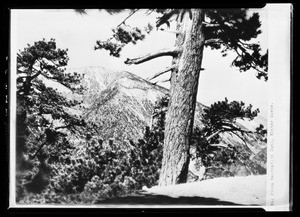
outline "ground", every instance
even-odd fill
[[[192,205],[190,206],[199,205],[241,205],[264,206],[266,203],[266,175],[261,175],[259,176],[231,177],[227,178],[216,178],[203,181],[169,186],[161,187],[155,186],[149,189],[144,186],[143,190],[128,196],[109,199],[98,201],[97,204],[136,205]]]

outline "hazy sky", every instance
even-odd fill
[[[144,41],[140,42],[136,45],[129,45],[124,48],[120,58],[110,57],[108,52],[104,50],[94,50],[95,40],[105,40],[112,35],[111,29],[120,23],[129,13],[123,13],[116,15],[110,15],[105,12],[100,12],[97,10],[88,10],[88,15],[83,16],[76,13],[72,10],[12,10],[12,26],[15,32],[12,36],[12,42],[17,49],[22,49],[35,41],[53,38],[57,41],[57,47],[64,49],[68,48],[69,59],[68,68],[73,68],[85,66],[101,66],[109,69],[124,70],[134,73],[144,78],[148,77],[170,65],[171,61],[171,57],[163,57],[138,65],[127,66],[123,63],[125,59],[144,55],[150,52],[154,52],[159,49],[168,48],[174,46],[175,34],[159,31],[153,31]],[[204,50],[202,66],[205,70],[201,72],[198,93],[198,101],[207,105],[219,100],[224,100],[225,96],[230,100],[241,100],[250,103],[264,111],[267,105],[267,82],[256,79],[254,71],[240,73],[237,68],[230,67],[232,61],[235,56],[222,57],[219,51],[212,51],[208,48]],[[128,20],[128,24],[143,26],[150,22],[154,25],[155,19],[155,15],[148,17],[143,13],[137,13]],[[267,49],[267,31],[266,33],[267,17],[266,10],[262,9],[259,12],[261,17],[263,33],[258,38],[262,45],[262,49]],[[168,87],[167,83],[159,83],[160,85]],[[167,78],[168,74],[158,80],[163,80]]]

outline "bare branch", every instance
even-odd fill
[[[158,57],[165,56],[169,56],[176,57],[178,55],[179,51],[180,50],[172,49],[164,49],[162,50],[161,50],[156,53],[152,54],[148,54],[142,57],[135,58],[131,59],[127,58],[127,59],[124,63],[128,65],[135,64],[139,64],[150,60]]]
[[[172,70],[174,68],[172,67],[167,67],[166,69],[157,73],[151,77],[146,80],[150,80],[148,81],[152,80],[157,77],[165,73],[167,73],[167,72]]]

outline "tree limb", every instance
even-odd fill
[[[243,138],[236,133],[237,132],[232,131],[230,132],[234,134],[242,140],[247,148],[251,153],[255,154],[249,147],[247,143],[244,139],[245,138]]]
[[[204,45],[208,45],[214,43],[222,43],[224,42],[220,39],[209,39],[205,40],[205,41]]]
[[[146,79],[150,81],[151,80],[152,80],[157,77],[167,72],[172,70],[174,68],[172,67],[167,67],[166,69],[157,73],[151,77]]]
[[[48,76],[43,73],[41,75],[48,79],[49,79],[60,84],[64,86],[73,92],[72,88],[64,83],[58,80],[58,78],[54,77],[52,77]]]
[[[125,21],[138,11],[140,9],[136,9],[130,13],[120,24],[115,28],[117,28],[123,24],[125,24]]]
[[[221,129],[219,130],[207,137],[207,141],[209,141],[215,136],[223,131],[223,129]]]
[[[178,18],[180,11],[180,9],[172,9],[168,11],[167,11],[158,19],[156,23],[156,27],[158,28],[165,23],[169,26],[170,24],[169,25],[169,20],[172,16],[177,14],[177,18]]]
[[[35,158],[40,151],[46,144],[48,142],[43,142],[45,143],[42,143],[36,151],[34,155],[33,154],[32,159]]]
[[[35,78],[39,76],[42,72],[43,71],[36,71],[38,72],[34,75],[29,77],[29,81],[31,81]],[[33,69],[34,69],[34,68],[33,67]],[[36,70],[36,69],[35,68],[35,70]]]
[[[128,65],[135,64],[139,64],[150,60],[158,57],[165,56],[169,56],[176,57],[178,55],[179,51],[180,50],[172,49],[164,49],[159,51],[156,53],[150,54],[144,55],[146,56],[131,59],[127,58],[127,60],[123,62]]]
[[[29,130],[34,136],[34,137],[38,137],[32,130],[28,125],[27,127]]]
[[[227,127],[231,127],[229,128],[224,128],[220,129],[209,136],[207,138],[208,143],[212,138],[222,132],[229,132],[233,133],[239,137],[246,145],[248,147],[246,143],[243,138],[239,136],[236,132],[239,132],[243,134],[244,133],[255,133],[255,132],[243,130],[234,126],[230,124],[223,123],[222,125]],[[251,151],[250,147],[249,150]]]
[[[212,23],[204,22],[203,20],[202,24],[206,27],[218,27],[221,25],[217,23]]]
[[[237,131],[243,133],[254,133],[253,131],[240,129],[241,128],[236,127],[230,123],[223,122],[221,125],[224,126],[229,127],[231,128],[226,128],[227,131]]]
[[[71,124],[66,125],[60,126],[55,128],[55,130],[67,128],[71,126]]]

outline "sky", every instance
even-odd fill
[[[55,38],[58,48],[64,49],[68,48],[68,55],[70,59],[67,68],[71,69],[74,68],[88,66],[100,66],[108,69],[129,71],[143,78],[147,78],[169,66],[171,62],[171,57],[162,57],[137,65],[131,65],[129,66],[123,63],[128,58],[132,58],[144,55],[161,49],[173,47],[175,40],[175,34],[162,31],[152,31],[143,41],[139,42],[135,45],[127,45],[123,50],[120,58],[116,58],[109,55],[108,51],[102,50],[93,50],[97,40],[105,40],[113,35],[111,29],[115,27],[119,24],[128,16],[128,12],[121,13],[116,15],[110,15],[104,11],[94,10],[87,10],[88,14],[83,16],[71,10],[48,9],[44,10],[28,10],[17,9],[12,11],[12,43],[16,48],[21,50],[29,44],[43,39],[50,40],[50,38]],[[248,104],[252,104],[254,108],[258,108],[265,114],[267,103],[267,87],[268,83],[255,77],[255,72],[251,70],[246,72],[240,73],[238,69],[230,66],[234,56],[229,54],[227,57],[222,57],[219,51],[213,51],[207,48],[204,51],[202,66],[205,70],[201,72],[200,76],[197,100],[205,105],[209,105],[217,101],[225,99],[243,101]],[[142,27],[149,23],[155,24],[156,15],[145,16],[143,11],[132,16],[126,23]],[[267,13],[265,9],[259,9],[260,16],[262,24],[262,33],[257,39],[261,44],[263,50],[267,49],[268,43],[267,38]],[[156,80],[164,80],[168,78],[169,74],[166,74]],[[157,83],[168,88],[169,83]]]

